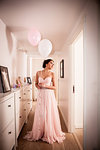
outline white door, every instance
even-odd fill
[[[72,115],[73,119],[73,131],[74,133],[74,129],[77,128],[83,128],[83,31],[81,31],[79,35],[77,37],[73,43],[72,47],[73,49],[73,100],[72,98],[73,104],[73,117]]]

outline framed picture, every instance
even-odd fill
[[[63,58],[60,62],[60,78],[64,78],[64,60]]]
[[[0,66],[0,76],[2,87],[3,93],[10,91],[11,91],[10,80],[9,79],[8,68],[3,66]]]
[[[29,77],[27,77],[27,83],[31,84],[32,82],[31,83],[31,78]]]

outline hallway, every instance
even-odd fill
[[[0,0],[0,66],[6,68],[7,72],[5,74],[2,70],[2,76],[0,73],[0,86],[1,94],[8,94],[8,96],[13,95],[10,98],[13,105],[10,110],[6,109],[6,105],[9,99],[4,96],[5,101],[1,105],[0,112],[2,120],[0,120],[0,136],[3,142],[0,143],[7,148],[3,150],[11,150],[14,145],[16,140],[19,134],[17,150],[79,150],[75,140],[78,140],[84,149],[85,150],[96,150],[100,149],[100,66],[100,18],[100,6],[98,0],[53,0],[55,1],[47,0],[48,1],[32,0],[28,1],[22,0],[21,1],[15,0],[16,1],[8,0],[10,1]],[[36,72],[43,69],[42,66],[43,60],[47,59],[49,58],[54,60],[54,66],[53,71],[55,75],[56,91],[55,93],[57,102],[58,102],[61,113],[60,115],[62,128],[66,134],[66,138],[62,144],[55,143],[52,145],[50,145],[41,141],[33,142],[29,142],[23,139],[23,137],[27,131],[31,130],[33,121],[35,106],[35,102],[33,105],[33,109],[31,112],[30,111],[30,107],[25,107],[28,105],[28,100],[36,99],[37,93],[36,88],[34,83],[35,79]],[[79,84],[76,85],[74,72],[75,64],[75,59],[77,66],[81,64],[76,60],[78,60],[74,55],[80,54],[80,49],[81,47],[79,43],[75,44],[79,35],[83,31],[83,54],[83,58],[81,59],[83,63],[83,80],[82,99],[80,98],[76,101],[74,100],[77,89],[76,86],[80,88]],[[25,86],[26,91],[29,86],[27,79],[30,78],[32,82],[33,90],[32,88],[27,92],[22,92]],[[39,40],[36,45],[30,42],[30,37],[34,40],[38,37],[34,34],[39,33]],[[6,92],[8,88],[11,93],[3,93],[4,91],[5,85],[8,85],[8,79],[9,81],[9,89],[7,86]],[[21,111],[16,109],[14,102],[16,98],[17,105],[19,102],[18,108],[22,107]],[[27,115],[29,111],[29,116],[28,123],[24,124]],[[47,41],[52,44],[44,43],[43,48],[41,45],[41,41]],[[19,77],[21,78],[21,85],[16,82]],[[79,73],[81,69],[77,67],[76,73]],[[75,116],[77,116],[77,123],[75,126]],[[83,124],[79,124],[79,120],[83,120]],[[44,56],[48,50],[49,54],[48,56]],[[27,100],[25,102],[19,101],[23,99]],[[11,92],[16,89],[16,94]],[[65,127],[64,122],[66,123],[67,131]],[[5,108],[1,107],[4,103]],[[82,104],[81,107],[76,104]],[[6,77],[7,81],[4,80],[4,77]],[[29,36],[31,32],[33,36]],[[77,80],[79,81],[80,74]],[[81,113],[78,111],[75,110],[81,110]],[[82,114],[83,117],[78,117]],[[50,46],[50,51],[49,48],[45,48]],[[2,82],[1,78],[5,81]],[[33,31],[37,31],[33,34]],[[13,118],[17,118],[17,121]],[[11,135],[11,138],[7,137]],[[23,130],[20,132],[21,128]],[[76,48],[74,47],[76,44]],[[20,114],[23,116],[22,118]],[[1,135],[3,135],[3,139]]]
[[[66,127],[64,123],[64,121],[60,112],[59,111],[61,123],[62,129],[66,134],[66,139],[61,144],[55,143],[51,145],[47,143],[43,142],[40,140],[36,142],[30,142],[23,139],[23,137],[26,133],[27,131],[31,130],[33,122],[34,116],[34,114],[36,102],[33,102],[33,105],[32,110],[29,115],[27,124],[25,124],[19,136],[18,141],[18,145],[17,150],[34,150],[32,149],[37,150],[79,150],[79,149],[73,135],[69,133],[67,133],[67,131]]]

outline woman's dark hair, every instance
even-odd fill
[[[46,63],[47,65],[50,61],[54,61],[51,59],[46,59],[48,60],[44,60],[42,67],[45,68],[46,67]]]

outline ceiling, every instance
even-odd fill
[[[13,32],[17,40],[17,48],[20,49],[26,50],[30,53],[32,54],[37,53],[38,49],[38,46],[33,46],[29,43],[27,38],[28,32],[30,29],[34,28],[38,29],[41,34],[42,38],[43,39],[47,39],[51,41],[52,43],[53,48],[52,50],[52,54],[57,51],[61,51],[61,50],[63,46],[74,26],[80,14],[86,3],[86,0],[25,0],[10,1],[1,0],[0,3],[0,17],[7,26],[11,32]]]

